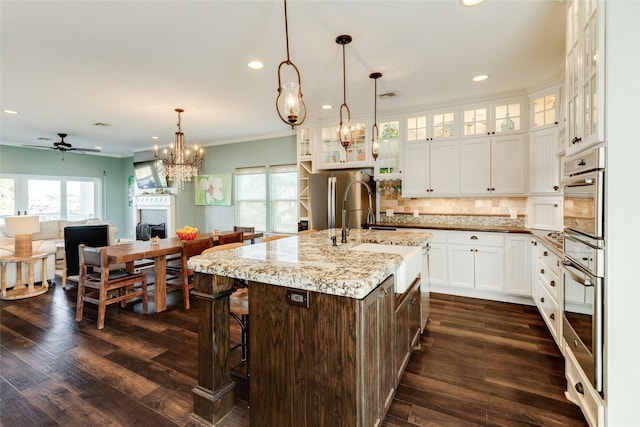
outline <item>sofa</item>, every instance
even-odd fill
[[[40,222],[40,232],[33,234],[32,249],[34,253],[47,253],[46,271],[48,281],[53,280],[55,276],[56,260],[56,252],[62,254],[64,250],[64,228],[68,226],[90,225],[97,224],[103,224],[106,222],[96,219],[90,219],[79,221],[53,220]],[[6,237],[4,231],[4,223],[0,229],[0,257],[10,256],[14,254],[14,241],[13,237]],[[8,289],[12,288],[16,282],[16,265],[12,263],[7,265],[6,272],[6,281]],[[109,225],[109,244],[115,244],[116,240],[115,236],[118,230],[117,226]],[[38,282],[42,276],[41,263],[39,262],[34,264],[34,276]],[[27,285],[27,268],[22,268],[22,283]],[[56,246],[61,243],[60,247]]]

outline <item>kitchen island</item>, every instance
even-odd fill
[[[395,390],[396,377],[394,355],[396,338],[394,276],[403,259],[401,255],[353,250],[360,243],[370,243],[415,246],[425,245],[431,235],[427,233],[351,230],[347,243],[340,243],[340,230],[324,230],[318,232],[191,258],[188,265],[195,271],[194,294],[199,312],[198,384],[194,389],[194,417],[216,424],[234,408],[234,393],[228,364],[229,334],[229,295],[233,289],[234,279],[248,280],[250,314],[249,347],[251,426],[296,425],[371,426],[382,419]],[[331,241],[337,235],[335,247]]]

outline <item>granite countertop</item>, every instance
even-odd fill
[[[397,269],[403,259],[399,254],[381,253],[349,250],[361,243],[392,244],[406,246],[422,246],[431,238],[431,233],[395,231],[351,230],[347,243],[340,243],[340,229],[332,229],[251,245],[246,245],[240,248],[192,257],[188,262],[189,268],[197,272],[249,280],[275,285],[361,299],[367,295]],[[337,246],[332,246],[331,236],[337,236]]]
[[[530,232],[536,239],[546,247],[553,251],[556,255],[562,258],[564,257],[563,249],[562,245],[548,239],[546,237],[549,232],[548,230],[541,230],[531,229]]]

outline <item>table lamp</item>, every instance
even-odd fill
[[[15,256],[20,257],[28,257],[32,256],[32,233],[39,232],[40,228],[39,215],[19,215],[17,216],[10,216],[5,218],[5,226],[6,234],[15,236]]]

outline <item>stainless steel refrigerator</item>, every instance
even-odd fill
[[[373,171],[369,169],[360,169],[356,170],[343,170],[309,174],[309,228],[317,230],[342,227],[342,217],[343,203],[345,196],[345,190],[349,188],[346,200],[346,224],[348,228],[362,228],[362,225],[367,223],[367,218],[370,211],[375,216],[376,199],[375,182],[372,177]],[[370,194],[364,185],[358,183],[350,184],[357,181],[365,183],[370,190]]]

